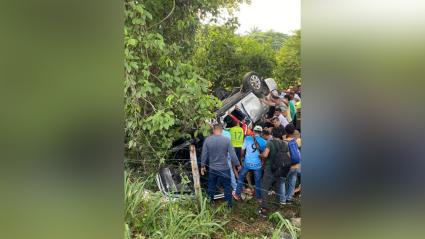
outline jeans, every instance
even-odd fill
[[[292,200],[296,184],[297,179],[297,175],[302,172],[301,171],[300,168],[291,168],[289,172],[287,177],[288,181],[288,189],[285,196],[286,200],[286,201],[291,200]]]
[[[241,147],[234,147],[235,153],[239,161],[240,164],[241,162]]]
[[[217,186],[220,182],[223,184],[225,201],[227,201],[228,205],[228,207],[232,208],[232,192],[230,176],[230,170],[224,170],[220,171],[209,168],[208,181],[208,195],[212,202],[214,199],[214,194],[215,196],[217,190]]]
[[[264,173],[263,180],[262,182],[264,194],[263,195],[263,199],[261,205],[262,208],[266,208],[268,207],[268,203],[266,198],[267,194],[267,190],[268,191],[273,188],[277,193],[277,197],[280,202],[284,202],[286,201],[285,190],[286,189],[285,184],[285,179],[289,176],[283,177],[281,177],[273,175],[272,171],[270,166],[269,166],[265,168]],[[289,167],[283,170],[286,172],[289,171]]]
[[[230,168],[230,176],[232,189],[235,191],[237,186],[235,175],[233,169],[231,162],[231,161],[230,157],[228,160],[228,164]]]
[[[274,176],[271,171],[271,169],[270,167],[266,167],[264,171],[264,173],[262,183],[263,198],[261,205],[262,208],[266,208],[268,207],[267,192],[272,189],[273,185],[278,183],[279,179],[279,178]]]
[[[243,167],[239,174],[239,179],[237,180],[237,184],[236,193],[239,197],[241,194],[242,186],[243,186],[246,175],[249,171],[253,171],[254,173],[255,188],[256,196],[257,199],[261,199],[262,198],[261,189],[262,191],[261,183],[262,173],[262,169],[252,170],[248,169],[245,167]]]
[[[280,203],[285,203],[287,201],[286,190],[286,177],[280,177],[278,193],[278,195]]]

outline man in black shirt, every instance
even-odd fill
[[[284,136],[286,135],[285,127],[283,127],[280,121],[279,117],[273,117],[271,121],[272,121],[273,127],[273,128],[278,130],[281,131],[283,137]]]

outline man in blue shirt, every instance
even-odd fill
[[[260,201],[262,197],[261,192],[262,163],[260,157],[261,152],[265,150],[267,142],[260,136],[262,131],[262,126],[254,126],[254,132],[255,136],[249,136],[245,137],[243,146],[242,147],[242,151],[243,165],[242,169],[239,173],[239,177],[237,183],[236,192],[234,196],[236,200],[239,200],[240,198],[242,188],[246,176],[249,171],[253,171],[254,175],[255,186],[256,198]]]

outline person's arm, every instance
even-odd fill
[[[243,143],[241,150],[241,161],[242,161],[245,155],[245,151],[247,146],[247,137],[245,137]]]
[[[237,123],[238,124],[240,124],[240,120],[238,118],[231,114],[227,114],[231,117],[231,119]]]
[[[206,162],[208,158],[208,148],[206,144],[207,144],[207,138],[204,143],[202,148],[201,161],[201,175],[205,175],[204,174],[206,170]]]
[[[270,151],[269,147],[266,147],[266,148],[262,154],[261,155],[262,158],[267,158],[269,155]]]
[[[276,104],[272,101],[266,98],[259,99],[262,100],[260,101],[269,106],[275,106]]]
[[[228,147],[228,152],[230,156],[232,164],[232,165],[236,166],[240,166],[240,164],[234,149],[231,144],[229,140]]]
[[[269,155],[270,151],[270,148],[268,147],[266,147],[264,151],[260,154],[260,156],[262,167],[264,167],[266,160]]]
[[[260,154],[260,157],[265,158],[269,157],[270,149],[272,146],[272,141],[268,141],[266,145],[266,147],[264,151]]]
[[[286,140],[284,140],[285,144],[284,142],[284,150],[286,151],[289,158],[291,157],[288,145],[288,141]]]

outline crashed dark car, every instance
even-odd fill
[[[264,79],[254,72],[249,72],[243,78],[242,87],[234,88],[231,93],[222,98],[222,107],[215,111],[216,118],[214,121],[227,124],[237,118],[237,120],[245,122],[249,126],[258,122],[268,111],[269,107],[260,100],[267,96],[272,90],[276,90],[276,83],[272,78]],[[188,141],[178,140],[175,142],[170,150],[169,159],[166,160],[165,166],[161,167],[156,177],[156,181],[159,189],[164,195],[171,197],[191,196],[194,195],[194,191],[191,162],[190,157],[189,147],[192,143],[196,149],[198,168],[200,168],[200,158],[204,136],[199,136]],[[200,177],[201,188],[207,189],[207,174]],[[216,192],[215,199],[224,198],[223,189],[219,187]]]

